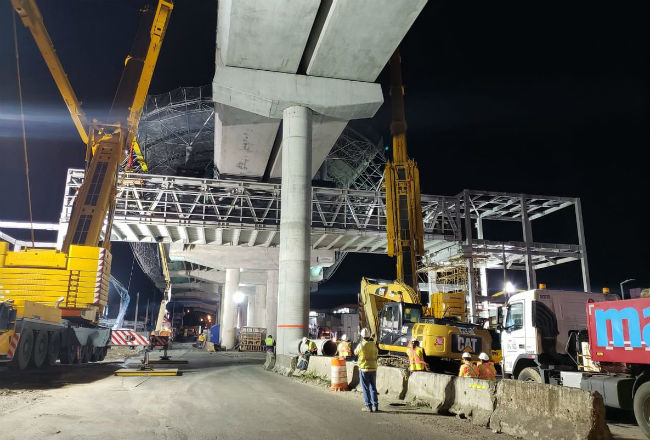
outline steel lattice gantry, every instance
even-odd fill
[[[583,261],[583,276],[587,279],[585,243],[579,199],[467,190],[456,196],[422,195],[426,255],[422,264],[440,263],[459,257],[480,259],[483,267],[533,270],[577,260]],[[112,237],[114,241],[226,245],[252,247],[276,247],[279,243],[280,203],[280,185],[276,184],[142,174],[123,174],[120,178]],[[312,249],[386,254],[386,211],[384,194],[380,191],[369,191],[314,187],[312,191]],[[532,221],[568,207],[575,207],[578,243],[539,243],[532,240]],[[523,241],[490,241],[482,233],[484,221],[518,222],[522,224]],[[74,198],[83,178],[83,171],[71,169],[67,175],[66,189],[60,223],[67,223]]]

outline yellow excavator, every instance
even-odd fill
[[[385,173],[388,255],[397,258],[397,281],[387,281],[363,278],[359,294],[361,326],[369,328],[380,350],[394,354],[405,354],[411,339],[417,339],[424,350],[426,360],[433,371],[450,371],[457,367],[463,353],[468,351],[476,358],[482,351],[490,354],[493,362],[499,362],[501,358],[500,350],[492,350],[492,333],[478,325],[467,322],[464,293],[433,292],[430,296],[431,307],[422,305],[417,276],[417,258],[424,254],[422,212],[421,208],[419,173],[416,163],[407,156],[406,132],[407,128],[404,109],[404,89],[402,84],[400,55],[397,49],[389,61],[392,110],[391,132],[393,143],[393,160],[386,163]]]
[[[141,23],[131,52],[127,57],[107,122],[88,121],[59,60],[35,0],[11,0],[14,10],[31,33],[63,98],[81,138],[86,145],[86,174],[73,205],[70,221],[61,250],[31,248],[10,252],[7,242],[0,242],[0,361],[13,362],[21,370],[30,365],[40,367],[45,364],[86,362],[103,359],[110,341],[110,329],[98,326],[99,316],[107,303],[111,263],[110,240],[120,165],[125,164],[131,169],[135,160],[141,170],[148,169],[135,139],[140,119],[155,66],[174,5],[169,0],[158,0],[156,6],[143,8]]]

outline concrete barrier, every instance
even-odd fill
[[[594,440],[611,440],[611,434],[605,421],[605,409],[602,397],[597,393],[590,393],[579,389],[510,380],[502,380],[497,384],[496,401],[496,408],[490,419],[490,429],[523,438],[533,438],[541,440],[575,440],[579,439]]]
[[[273,353],[269,352],[266,352],[266,357],[264,365],[265,370],[271,370],[275,367],[276,357]]]
[[[408,381],[408,371],[404,369],[399,368],[379,366],[377,370],[377,378],[376,382],[378,394],[381,395],[387,395],[394,398],[403,399],[406,393]]]
[[[454,388],[454,376],[424,372],[411,372],[408,378],[407,392],[405,396],[406,400],[416,400],[428,403],[436,413],[447,413],[453,404]]]
[[[277,354],[273,371],[286,376],[290,376],[294,371],[297,367],[298,356],[289,355]]]
[[[352,390],[356,388],[360,384],[359,370],[358,365],[353,361],[346,361],[346,369],[349,389]]]
[[[495,410],[496,402],[496,382],[470,378],[449,376],[453,378],[452,379],[453,388],[448,386],[448,389],[453,390],[453,396],[448,396],[453,403],[448,411],[453,414],[459,415],[471,420],[473,424],[484,426],[488,426],[491,416]]]
[[[318,376],[331,380],[331,363],[332,357],[322,356],[310,356],[307,371],[312,373]]]

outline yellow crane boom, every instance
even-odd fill
[[[34,0],[11,0],[14,9],[20,17],[25,27],[29,29],[48,68],[69,111],[74,124],[84,144],[88,144],[88,130],[89,122],[71,85],[60,61],[57,55],[50,37],[45,27],[42,16]]]
[[[422,255],[424,251],[423,240],[423,224],[421,207],[419,173],[416,163],[407,156],[406,130],[407,128],[404,109],[404,89],[402,83],[400,54],[397,49],[389,61],[391,82],[390,89],[392,108],[392,118],[391,129],[393,144],[393,160],[386,163],[385,172],[388,253],[390,257],[397,256],[397,279],[409,286],[418,293],[417,266],[417,257]]]
[[[13,7],[31,33],[56,83],[82,139],[86,142],[86,174],[73,205],[70,220],[61,251],[28,249],[14,253],[0,247],[0,284],[5,286],[4,297],[13,301],[21,315],[21,304],[29,302],[61,308],[60,315],[70,318],[74,317],[89,321],[96,321],[107,300],[111,258],[110,251],[110,239],[119,167],[130,147],[138,154],[137,144],[133,147],[141,114],[173,6],[169,0],[158,0],[156,7],[142,10],[142,21],[130,53],[127,57],[122,75],[109,115],[109,121],[89,123],[69,82],[44,24],[42,16],[34,0],[12,0]],[[103,222],[108,219],[105,229]]]

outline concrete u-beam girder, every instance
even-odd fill
[[[208,270],[174,271],[170,272],[170,277],[186,277],[208,283],[224,284],[226,279],[225,271],[216,269],[210,269]],[[266,285],[267,279],[266,271],[255,271],[247,270],[240,273],[240,285]],[[178,284],[174,284],[175,288]]]
[[[231,268],[237,268],[261,270],[279,270],[279,248],[245,247],[222,246],[216,245],[185,245],[181,243],[171,243],[169,251],[169,256],[171,261],[185,261],[216,269],[225,270]],[[310,265],[328,267],[335,263],[335,252],[331,250],[319,250],[311,249]]]
[[[428,0],[327,0],[322,3],[303,57],[305,71],[308,75],[364,81],[374,81],[377,77],[425,5]]]
[[[320,0],[220,0],[218,4],[217,41],[217,64],[264,70],[295,73],[298,68],[321,2]]]

